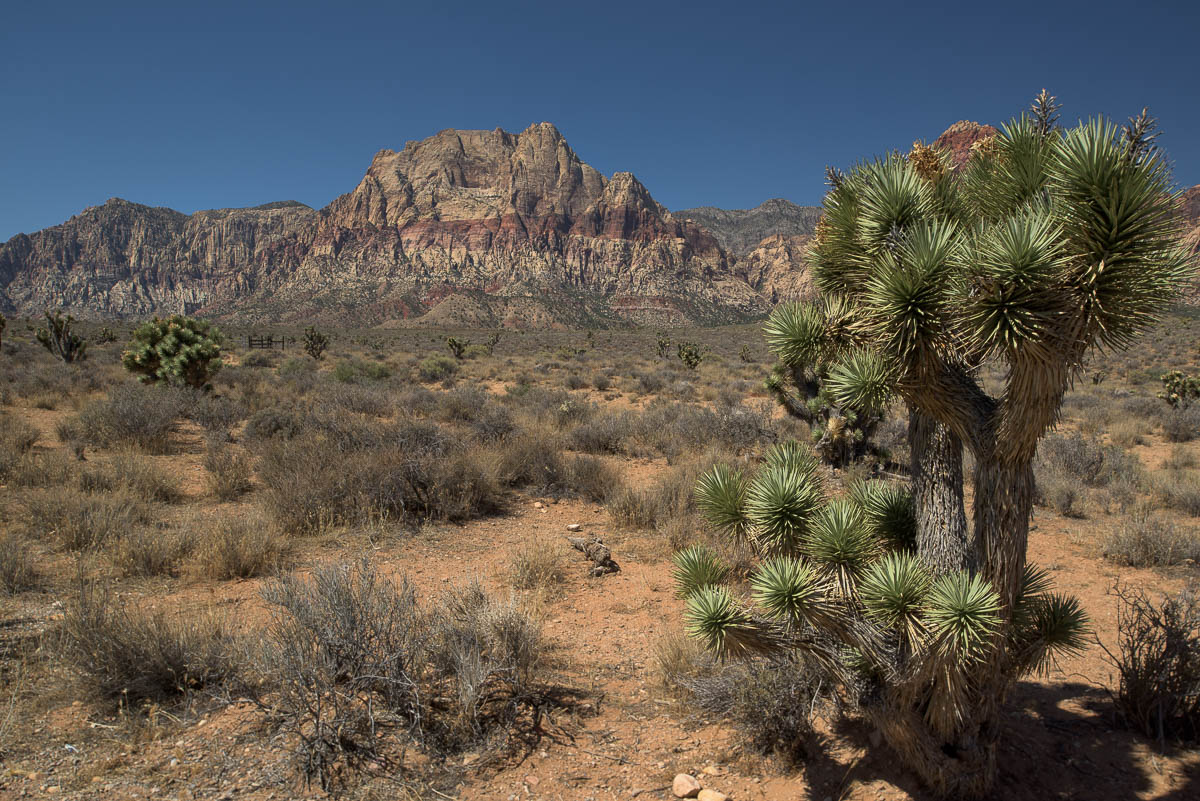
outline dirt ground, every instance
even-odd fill
[[[673,775],[684,771],[735,800],[925,799],[931,797],[864,725],[829,714],[819,724],[824,746],[796,767],[753,752],[733,726],[706,720],[661,684],[655,657],[656,644],[682,629],[682,603],[672,592],[669,547],[655,533],[615,531],[606,510],[595,504],[517,494],[505,514],[458,525],[438,525],[419,531],[348,532],[304,541],[291,560],[298,568],[367,554],[387,574],[407,576],[426,600],[453,584],[477,579],[496,594],[513,593],[506,578],[512,552],[530,541],[555,544],[567,553],[567,579],[550,591],[523,599],[538,612],[548,642],[547,672],[557,686],[570,689],[574,702],[544,719],[532,736],[508,749],[510,757],[496,763],[467,753],[456,786],[446,789],[401,787],[381,775],[358,792],[361,798],[540,799],[668,799]],[[0,799],[320,799],[327,793],[300,780],[287,740],[269,730],[261,710],[247,699],[186,710],[163,710],[135,724],[81,698],[64,672],[62,682],[45,693],[37,719],[13,719],[16,699],[0,698],[0,731],[4,731]],[[1004,721],[996,799],[1074,799],[1098,801],[1125,799],[1200,799],[1200,751],[1161,747],[1118,725],[1109,693],[1116,683],[1099,644],[1014,689]],[[1095,542],[1105,519],[1068,519],[1038,508],[1030,541],[1030,560],[1049,569],[1059,590],[1077,595],[1090,615],[1100,643],[1115,650],[1117,599],[1110,594],[1115,582],[1172,593],[1197,574],[1194,566],[1165,570],[1120,569],[1098,557]],[[247,632],[266,621],[258,579],[232,581],[147,579],[123,583],[121,592],[141,606],[188,614],[219,613]],[[202,439],[185,430],[175,454],[152,457],[181,481],[192,514],[235,514],[252,501],[220,504],[203,495]],[[49,627],[61,616],[62,604],[52,593],[29,593],[0,601],[0,652]],[[570,523],[604,538],[622,569],[613,575],[589,578],[586,562],[565,543]],[[631,483],[645,482],[668,468],[663,459],[613,459]],[[69,410],[19,409],[43,433],[38,448],[55,448],[54,426]],[[1168,449],[1154,441],[1135,450],[1147,467],[1157,467]]]

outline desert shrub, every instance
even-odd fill
[[[109,554],[114,565],[127,577],[143,577],[175,575],[181,563],[194,548],[194,541],[189,532],[143,528],[135,528],[117,539],[110,549]]]
[[[421,610],[407,580],[389,581],[366,562],[318,567],[309,580],[289,576],[267,585],[263,596],[275,611],[264,651],[264,668],[277,679],[280,691],[274,705],[282,727],[297,737],[299,761],[306,775],[330,788],[341,764],[352,768],[379,760],[385,731],[437,759],[487,741],[491,733],[510,730],[520,711],[537,703],[533,682],[540,646],[538,627],[513,604],[494,601],[475,585],[447,593],[431,614]]]
[[[7,480],[33,447],[39,436],[39,432],[29,424],[6,413],[0,413],[0,481]]]
[[[564,380],[564,385],[567,390],[579,390],[588,388],[589,382],[587,378],[581,374],[576,372],[572,372],[567,374]]]
[[[671,520],[689,516],[694,512],[692,494],[696,479],[702,471],[692,464],[677,466],[660,479],[650,488],[643,490],[625,487],[617,492],[607,503],[608,511],[618,525],[632,529],[653,529]]]
[[[659,681],[666,689],[674,691],[682,690],[686,692],[684,681],[711,671],[719,664],[696,639],[687,636],[681,631],[673,631],[662,636],[654,643],[653,650],[654,662]]]
[[[542,590],[550,588],[565,581],[564,561],[561,543],[545,537],[536,537],[522,542],[515,550],[510,559],[508,567],[508,580],[515,589],[526,590]]]
[[[605,503],[622,489],[623,483],[619,473],[604,460],[588,455],[577,455],[567,462],[568,482],[571,493],[594,503]]]
[[[88,492],[121,492],[146,503],[156,502],[173,503],[182,499],[182,493],[175,478],[168,474],[151,459],[139,453],[128,450],[120,450],[106,463],[91,463],[79,473],[79,487]]]
[[[252,516],[248,518],[222,518],[210,529],[196,533],[196,544],[192,564],[195,573],[207,578],[221,580],[248,578],[271,574],[278,570],[288,549],[288,543],[269,522]]]
[[[1161,425],[1164,438],[1171,442],[1181,443],[1193,440],[1200,431],[1200,406],[1189,406],[1185,408],[1171,408],[1162,418]]]
[[[251,368],[259,368],[272,367],[279,363],[280,359],[279,355],[273,351],[264,351],[260,350],[249,353],[240,360],[240,365]]]
[[[1127,418],[1115,422],[1109,427],[1108,432],[1111,441],[1122,448],[1130,448],[1137,445],[1145,444],[1145,437],[1149,430],[1149,426],[1146,421],[1135,418]]]
[[[577,426],[570,432],[568,441],[572,449],[589,453],[622,453],[626,438],[631,435],[634,425],[634,419],[632,414],[605,410]]]
[[[8,484],[15,487],[74,487],[80,484],[79,460],[62,450],[51,450],[43,452],[30,452],[21,457],[10,470],[8,476]]]
[[[104,447],[132,445],[154,453],[165,453],[170,451],[171,437],[183,412],[180,394],[160,387],[126,383],[114,387],[106,398],[90,402],[82,408],[78,419],[82,436],[91,444]]]
[[[1188,561],[1200,562],[1200,533],[1193,528],[1184,528],[1143,506],[1135,509],[1121,521],[1105,538],[1102,545],[1102,554],[1108,559],[1120,565],[1139,567],[1158,567],[1174,565]]]
[[[224,623],[210,615],[196,613],[171,619],[162,613],[131,608],[98,589],[84,586],[66,606],[62,623],[65,656],[92,692],[101,699],[132,705],[176,700],[190,693],[217,685],[235,675],[234,637]]]
[[[322,404],[364,415],[376,417],[384,417],[390,415],[394,408],[394,402],[386,390],[376,385],[366,385],[354,383],[336,383],[322,388],[318,398]]]
[[[499,479],[505,486],[526,488],[538,494],[559,495],[567,492],[570,478],[565,460],[561,456],[561,448],[555,437],[542,432],[526,432],[507,440],[499,454]]]
[[[457,374],[458,366],[454,359],[446,356],[437,355],[428,357],[421,361],[418,367],[418,376],[420,380],[428,383],[442,380]]]
[[[609,390],[612,384],[612,380],[608,375],[601,373],[596,373],[592,379],[592,384],[599,392],[605,392]]]
[[[1192,516],[1200,516],[1200,476],[1194,471],[1180,471],[1160,472],[1154,476],[1153,492],[1164,506]]]
[[[381,381],[390,377],[391,372],[387,365],[379,362],[356,359],[338,361],[332,372],[332,376],[336,381],[347,383],[366,381]]]
[[[1170,739],[1195,740],[1200,738],[1200,595],[1194,582],[1174,597],[1155,601],[1142,590],[1117,587],[1115,593],[1118,599],[1118,641],[1115,654],[1105,648],[1106,656],[1118,673],[1119,683],[1115,698],[1119,710],[1128,725],[1161,742]]]
[[[1051,474],[1071,477],[1089,487],[1102,487],[1119,478],[1138,476],[1140,469],[1137,459],[1120,447],[1104,445],[1093,439],[1085,438],[1077,434],[1068,435],[1050,434],[1043,439],[1039,446],[1035,467],[1039,480]]]
[[[206,485],[209,493],[220,500],[225,501],[234,500],[251,488],[253,467],[251,458],[246,454],[227,447],[210,447],[206,451],[203,463],[206,473]]]
[[[420,426],[406,426],[415,435],[406,440],[400,435],[405,426],[375,434],[387,438],[368,443],[347,438],[343,448],[324,431],[302,439],[272,443],[259,461],[259,477],[265,488],[264,506],[286,533],[317,532],[331,525],[359,522],[371,519],[389,519],[411,524],[432,520],[461,521],[497,510],[500,506],[499,488],[487,462],[471,451],[453,450],[444,439]]]
[[[499,600],[490,597],[477,582],[446,591],[433,611],[430,650],[434,679],[451,691],[454,702],[449,714],[436,721],[429,738],[440,750],[454,752],[484,742],[493,731],[509,731],[521,712],[542,703],[536,684],[537,673],[543,649],[539,626],[513,599]]]
[[[286,406],[275,406],[255,412],[248,420],[244,430],[244,436],[250,440],[264,440],[273,438],[290,439],[298,435],[304,429],[304,416],[297,409]]]
[[[633,376],[635,383],[635,390],[639,393],[645,395],[650,395],[659,393],[666,387],[666,380],[660,373],[656,372],[634,371]]]
[[[237,423],[246,418],[247,410],[244,405],[229,398],[193,390],[179,390],[183,399],[181,403],[185,417],[193,421],[207,432],[228,437],[229,432]]]
[[[1176,444],[1164,460],[1162,465],[1163,469],[1171,471],[1194,469],[1200,466],[1200,459],[1194,451],[1180,444]]]
[[[688,692],[694,704],[714,719],[730,719],[744,733],[753,749],[764,754],[776,754],[791,764],[796,764],[811,753],[819,741],[813,727],[814,712],[821,697],[821,673],[801,659],[791,660],[758,660],[728,664],[690,676],[682,676],[678,681]]]
[[[293,382],[297,381],[306,382],[317,375],[318,367],[315,362],[297,357],[291,357],[280,363],[277,372],[280,378]]]
[[[0,590],[8,594],[14,594],[37,588],[42,581],[36,569],[34,556],[30,542],[11,531],[0,532]]]
[[[1120,405],[1120,409],[1123,414],[1145,420],[1154,420],[1160,418],[1163,410],[1161,402],[1153,398],[1142,395],[1134,395],[1123,400]]]
[[[1052,470],[1036,472],[1036,494],[1035,501],[1040,505],[1051,508],[1063,516],[1076,518],[1083,517],[1082,503],[1084,494],[1084,488],[1079,478]]]
[[[47,542],[55,541],[68,550],[91,550],[116,539],[140,524],[149,522],[151,515],[143,503],[123,493],[93,495],[66,488],[51,490],[41,490],[30,494],[26,500],[29,528],[35,539]]]

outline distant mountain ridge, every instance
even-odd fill
[[[692,221],[711,231],[724,248],[739,258],[747,256],[767,238],[774,235],[787,237],[812,236],[821,213],[820,206],[800,206],[784,199],[776,198],[766,201],[753,209],[743,210],[727,210],[709,206],[678,210],[673,213],[676,217]]]
[[[33,317],[48,308],[63,308],[80,317],[135,317],[178,312],[245,321],[308,321],[334,325],[571,326],[622,324],[683,325],[733,322],[759,318],[777,303],[813,297],[806,255],[821,210],[775,198],[746,211],[704,207],[670,212],[629,172],[604,176],[581,160],[553,125],[540,122],[521,132],[446,130],[398,150],[379,150],[357,187],[318,210],[293,200],[186,214],[115,198],[84,210],[61,224],[0,243],[0,311]],[[991,127],[960,121],[936,140],[962,163],[975,142],[995,132]],[[1187,192],[1180,209],[1190,223],[1193,246],[1200,249],[1200,186]]]

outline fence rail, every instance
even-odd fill
[[[247,340],[248,349],[273,349],[277,347],[281,350],[286,350],[286,337],[275,338],[273,335],[259,336],[248,335]]]

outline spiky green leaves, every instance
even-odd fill
[[[746,492],[744,509],[753,536],[760,549],[767,554],[789,554],[795,552],[813,517],[824,501],[821,485],[812,473],[793,465],[768,466],[750,482]]]
[[[879,543],[871,536],[860,509],[848,500],[838,499],[827,504],[814,519],[803,540],[803,553],[820,568],[844,596],[852,595],[857,578],[879,554]]]
[[[887,362],[874,351],[860,348],[853,351],[845,358],[831,367],[826,385],[830,394],[839,406],[864,416],[878,416],[884,413],[894,396],[895,376]]]
[[[862,512],[867,527],[873,536],[894,550],[911,550],[915,548],[917,528],[915,508],[911,493],[899,484],[880,481],[865,481],[852,485],[849,496]]]
[[[824,312],[818,305],[809,303],[791,303],[781,305],[774,310],[768,318],[763,330],[769,348],[784,365],[791,367],[815,365],[825,359],[828,346]]]
[[[1090,629],[1088,617],[1075,597],[1052,592],[1048,572],[1027,563],[1017,601],[1014,607],[1009,639],[1014,662],[1024,671],[1043,672],[1051,666],[1056,657],[1081,652],[1086,646],[1086,639]]]
[[[1109,347],[1126,347],[1133,336],[1153,322],[1175,295],[1195,266],[1180,245],[1180,232],[1168,166],[1162,155],[1152,154],[1130,159],[1129,146],[1118,128],[1105,120],[1093,120],[1066,133],[1057,149],[1049,184],[1064,227],[1067,251],[1073,259],[1069,279],[1085,318],[1083,332]]]
[[[1062,277],[1064,258],[1061,232],[1048,208],[1043,205],[1029,208],[992,226],[978,239],[971,255],[976,273],[963,307],[968,329],[978,351],[985,353],[1000,351],[1015,355],[1033,346],[1045,351],[1061,346],[1053,339],[1067,303]],[[1048,351],[1037,354],[1044,360],[1052,355]]]
[[[743,541],[746,536],[747,521],[744,508],[746,489],[746,483],[741,473],[724,465],[716,465],[698,478],[694,493],[696,503],[703,517],[721,533],[737,543]]]
[[[832,601],[829,584],[817,569],[812,566],[792,557],[775,557],[765,561],[750,579],[755,601],[773,618],[791,626],[806,623],[818,628],[828,624],[836,615],[844,613],[844,609]]]
[[[729,568],[711,549],[703,545],[694,545],[676,552],[673,557],[672,577],[677,585],[677,597],[688,598],[706,587],[722,585],[728,575]]]
[[[867,614],[883,626],[904,636],[908,642],[918,642],[924,630],[924,606],[931,580],[929,573],[913,553],[890,553],[867,570],[858,587],[859,597]]]
[[[688,599],[685,614],[685,629],[688,634],[701,640],[708,650],[723,657],[737,657],[777,650],[783,645],[777,633],[758,623],[744,610],[724,587],[710,587],[702,588]]]
[[[994,589],[980,576],[970,576],[964,572],[941,577],[930,588],[925,619],[930,632],[931,646],[948,664],[960,665],[980,660],[986,655],[1000,626],[1000,599]]]
[[[156,318],[141,325],[133,331],[133,339],[122,356],[122,363],[126,369],[138,375],[142,382],[184,384],[199,389],[208,387],[210,379],[221,367],[221,346],[223,339],[219,331],[207,321],[176,315],[166,319]]]
[[[859,230],[862,241],[867,250],[874,252],[897,247],[906,228],[928,217],[932,210],[929,187],[907,160],[897,155],[885,160],[866,165],[862,169],[864,179],[859,199]]]

